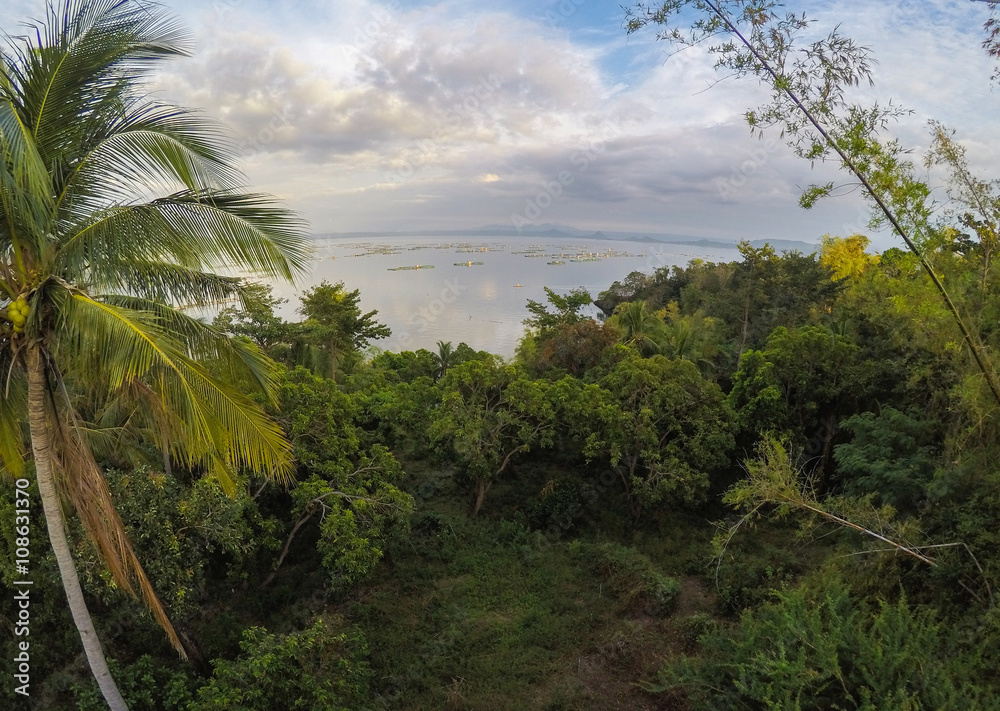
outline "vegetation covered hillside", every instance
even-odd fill
[[[87,539],[71,536],[97,626],[125,698],[135,709],[398,709],[833,708],[993,708],[995,695],[998,504],[991,403],[950,319],[912,257],[893,251],[876,257],[848,248],[864,240],[829,238],[819,254],[804,256],[743,247],[743,261],[725,264],[696,263],[615,284],[597,302],[620,301],[604,323],[583,318],[561,296],[530,307],[531,329],[512,362],[461,346],[363,357],[347,345],[332,379],[325,359],[308,370],[309,321],[289,323],[276,316],[266,289],[252,307],[228,309],[215,325],[266,346],[284,364],[271,413],[293,445],[297,466],[291,487],[240,474],[230,495],[215,480],[176,464],[168,475],[156,448],[101,460],[106,479],[147,573],[189,655],[180,662],[147,613],[107,579]],[[101,701],[76,651],[58,595],[54,560],[40,556],[36,636],[42,688],[36,708],[101,708]],[[965,299],[993,300],[982,288],[981,250],[973,239],[943,227],[932,258]],[[347,321],[364,322],[354,299],[331,299]],[[989,346],[993,337],[985,318],[979,333]],[[845,276],[844,254],[861,263]]]
[[[111,1],[72,4],[5,64],[0,89],[0,284],[6,320],[0,332],[6,386],[0,417],[0,522],[16,521],[25,505],[34,515],[30,543],[11,525],[0,530],[0,559],[31,558],[31,697],[0,686],[2,708],[159,711],[388,710],[849,709],[884,711],[1000,709],[1000,438],[994,368],[1000,349],[1000,277],[995,267],[1000,184],[973,176],[961,145],[937,123],[927,160],[949,175],[953,210],[938,211],[899,150],[836,120],[831,143],[864,175],[913,248],[873,254],[864,235],[827,236],[816,254],[785,253],[741,243],[739,260],[635,273],[595,297],[580,289],[527,304],[525,335],[512,359],[441,341],[435,351],[380,352],[370,345],[390,332],[345,284],[321,283],[303,292],[296,322],[282,319],[269,286],[212,273],[232,259],[265,276],[292,276],[305,260],[301,224],[267,199],[237,192],[239,176],[191,114],[147,103],[131,91],[149,60],[181,51],[170,23]],[[6,592],[0,599],[6,650],[18,640],[19,602]],[[36,87],[45,80],[68,97],[50,120]],[[150,175],[181,186],[147,203],[142,184]],[[188,304],[225,306],[211,324],[185,315]],[[5,591],[23,586],[16,568],[0,565]],[[742,19],[758,30],[772,20],[751,14]],[[604,313],[598,320],[581,313],[593,301]]]

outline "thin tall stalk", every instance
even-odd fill
[[[807,70],[799,65],[790,75],[779,71],[762,50],[743,34],[718,0],[665,0],[659,10],[652,10],[640,2],[635,8],[645,12],[646,19],[634,19],[634,9],[626,8],[630,19],[627,24],[630,35],[649,22],[665,25],[667,16],[679,12],[685,6],[693,4],[709,18],[694,22],[695,38],[686,41],[678,29],[661,35],[681,44],[694,45],[721,30],[736,39],[711,49],[724,57],[738,51],[734,48],[741,44],[750,55],[720,59],[718,66],[729,66],[737,76],[752,73],[766,79],[778,96],[788,99],[818,134],[808,152],[799,154],[814,160],[828,147],[839,156],[843,164],[857,179],[884,217],[919,261],[957,324],[999,407],[1000,405],[1000,382],[980,341],[968,326],[932,265],[903,226],[901,218],[889,205],[886,197],[873,186],[872,181],[859,164],[803,100],[801,92],[807,92],[811,86],[805,85],[796,90],[796,82],[808,77]],[[811,51],[820,61],[825,78],[818,97],[820,111],[827,111],[842,100],[840,82],[854,83],[858,76],[868,75],[869,65],[863,53],[854,55],[860,75],[849,75],[853,43],[831,34],[831,44]],[[779,57],[789,55],[792,46],[789,32],[807,25],[805,16],[791,16],[761,34],[773,42]],[[756,25],[764,24],[772,2],[753,3],[740,0],[749,20]],[[770,109],[764,114],[772,119],[782,118],[789,123],[787,129],[794,135],[805,123],[799,124],[777,109]],[[748,117],[752,125],[757,121],[752,112]],[[875,110],[871,115],[874,121],[879,114]]]
[[[903,228],[894,212],[890,209],[881,195],[875,189],[863,172],[808,109],[787,83],[782,81],[776,71],[713,0],[704,0],[706,4],[747,49],[773,80],[773,86],[784,92],[809,121],[826,142],[839,156],[845,165],[858,179],[890,223],[897,234],[902,238],[908,249],[916,255],[953,316],[979,368],[985,377],[997,404],[1000,405],[1000,384],[986,354],[967,326],[948,292],[926,257]]]

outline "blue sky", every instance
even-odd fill
[[[815,241],[825,233],[846,234],[865,230],[865,210],[856,196],[830,201],[807,213],[796,205],[800,188],[836,177],[829,165],[811,169],[777,141],[752,140],[741,115],[766,96],[753,80],[715,82],[711,58],[700,48],[668,57],[669,47],[648,33],[626,38],[620,3],[595,0],[516,0],[502,3],[342,0],[167,0],[164,4],[187,24],[198,49],[192,58],[173,62],[157,75],[152,88],[164,98],[198,108],[228,124],[244,151],[246,171],[254,187],[276,194],[310,221],[315,232],[457,229],[488,224],[563,223],[586,229],[650,231],[738,239],[782,238]],[[989,83],[993,66],[980,47],[988,5],[967,0],[802,0],[786,6],[816,17],[821,28],[837,26],[872,49],[879,61],[874,98],[901,102],[915,112],[891,130],[920,159],[928,140],[926,121],[935,117],[955,129],[979,173],[1000,177],[1000,93]],[[18,20],[42,14],[42,1],[7,0],[0,10],[0,27],[15,32]]]

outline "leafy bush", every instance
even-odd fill
[[[612,590],[620,599],[624,607],[629,610],[660,615],[668,614],[672,609],[680,586],[677,580],[660,572],[649,558],[634,549],[613,543],[594,544],[575,541],[570,544],[570,550],[574,557],[588,561],[593,570],[602,576]]]
[[[129,470],[107,469],[105,475],[121,516],[146,572],[169,613],[176,618],[185,618],[197,614],[207,582],[213,576],[213,560],[224,565],[227,574],[235,578],[247,578],[253,573],[253,560],[261,551],[276,547],[278,542],[273,532],[277,522],[262,515],[248,490],[246,479],[238,476],[233,494],[229,496],[214,477],[200,477],[187,486],[180,477],[168,476],[145,467]],[[103,593],[112,605],[124,598],[122,591],[94,579],[91,584],[108,589]],[[102,566],[89,565],[84,568],[86,578],[102,572]]]
[[[272,711],[276,709],[308,709],[312,711],[356,711],[360,703],[367,700],[370,674],[366,660],[367,644],[361,632],[355,628],[346,628],[341,619],[326,620],[320,619],[309,629],[285,635],[274,635],[259,627],[245,629],[241,644],[242,654],[235,660],[214,660],[215,671],[209,684],[199,689],[197,701],[190,705],[189,711]]]
[[[178,665],[165,665],[162,659],[155,659],[148,655],[143,655],[135,663],[124,666],[109,658],[109,665],[115,679],[131,711],[185,711],[192,698],[195,682],[184,670],[174,668]],[[106,711],[107,705],[94,681],[90,679],[83,685],[73,685],[77,711]]]
[[[790,587],[811,566],[807,549],[801,547],[797,550],[788,545],[788,541],[797,534],[792,527],[777,524],[768,526],[743,527],[738,535],[727,541],[723,535],[715,539],[716,554],[705,571],[713,577],[716,588],[724,605],[734,614],[756,607],[768,601],[774,590]],[[813,553],[819,556],[822,552],[814,549]]]
[[[686,691],[692,708],[719,711],[754,708],[785,709],[799,711],[838,709],[865,711],[967,710],[1000,708],[1000,704],[974,675],[979,660],[969,653],[957,654],[931,612],[911,610],[904,600],[872,606],[854,601],[843,586],[835,585],[816,595],[800,589],[778,593],[776,601],[744,614],[736,627],[723,628],[703,636],[704,656],[683,658],[667,667],[651,691]]]
[[[838,445],[833,452],[848,493],[857,494],[875,493],[882,502],[903,510],[913,508],[922,496],[922,487],[933,477],[935,466],[933,447],[923,444],[934,437],[931,423],[912,414],[906,414],[886,406],[878,416],[870,412],[854,416],[844,421],[841,426],[854,435],[852,443]]]
[[[548,481],[539,494],[529,499],[525,505],[525,515],[528,523],[533,529],[549,531],[561,535],[571,532],[577,525],[583,516],[588,502],[596,498],[596,494],[587,482],[566,478]]]

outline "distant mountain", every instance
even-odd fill
[[[701,247],[734,248],[742,238],[736,237],[729,239],[710,238],[668,233],[645,233],[621,231],[586,231],[570,226],[546,223],[526,226],[519,230],[509,225],[495,224],[464,230],[361,232],[327,233],[313,235],[317,239],[373,239],[393,237],[430,237],[453,238],[484,237],[543,237],[549,239],[585,239],[657,243]],[[779,239],[759,239],[749,241],[757,249],[769,243],[777,252],[798,251],[807,254],[817,251],[819,244],[795,240]]]
[[[794,240],[771,239],[767,240],[753,240],[749,243],[755,248],[760,248],[769,243],[777,252],[797,251],[807,255],[819,251],[820,247],[820,243],[810,243]]]
[[[579,237],[588,237],[595,233],[581,230],[571,226],[562,225],[551,223],[545,223],[538,225],[529,225],[525,226],[519,230],[508,224],[501,224],[487,225],[470,231],[476,233],[484,232],[510,234],[510,235],[527,234],[535,235],[538,234],[544,234],[555,231],[561,233],[566,236]]]
[[[819,244],[794,240],[774,239],[750,240],[750,246],[759,249],[769,244],[777,253],[790,252],[799,252],[807,255],[819,251]],[[684,241],[672,241],[671,244],[702,247],[735,247],[739,242],[726,242],[718,240],[713,240],[703,239]],[[658,242],[659,240],[640,239],[635,241],[643,241]]]

